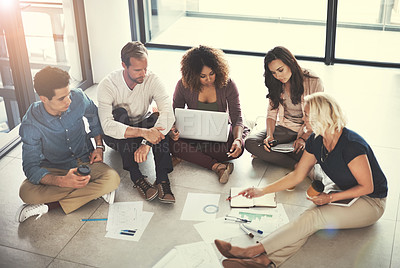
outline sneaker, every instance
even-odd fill
[[[139,179],[135,182],[133,187],[137,189],[139,193],[145,200],[150,201],[154,199],[157,195],[158,193],[158,189],[151,184],[149,182],[146,178],[148,177],[144,177],[140,179]]]
[[[175,203],[175,198],[172,192],[170,187],[170,183],[164,181],[158,184],[156,183],[154,184],[158,189],[158,199],[163,203]]]
[[[20,222],[21,223],[25,221],[27,219],[32,216],[39,215],[35,218],[37,219],[40,218],[43,214],[47,213],[49,208],[48,207],[47,205],[43,204],[31,205],[33,204],[25,204],[21,205],[17,212],[16,217],[16,221]]]
[[[106,202],[111,205],[112,204],[114,203],[115,195],[115,190],[113,191],[102,196],[102,197],[104,200]]]

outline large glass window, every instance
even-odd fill
[[[372,0],[368,1],[356,0],[338,1],[338,22],[336,42],[336,58],[381,62],[387,62],[400,63],[400,55],[399,51],[400,43],[400,1],[396,0]]]
[[[5,0],[0,2],[0,138],[0,157],[15,144],[18,138],[18,126],[24,113],[32,102],[38,99],[33,90],[32,79],[38,71],[46,66],[56,66],[69,72],[71,79],[71,87],[80,86],[84,88],[92,84],[92,77],[90,71],[85,21],[82,1],[72,0],[53,0],[43,1],[37,0],[27,1]],[[80,14],[74,14],[75,9]],[[77,20],[80,24],[76,25]]]
[[[303,1],[291,0],[276,1],[270,0],[152,0],[143,0],[145,23],[139,23],[146,36],[145,42],[149,45],[157,46],[188,47],[204,44],[245,54],[263,54],[271,48],[278,45],[287,46],[296,56],[304,56],[303,59],[312,59],[324,61],[327,65],[337,62],[357,63],[364,62],[368,64],[386,66],[400,66],[400,54],[397,50],[400,45],[400,0],[307,0]],[[327,30],[327,20],[330,24]]]
[[[150,32],[150,40],[145,40],[151,43],[186,46],[194,46],[200,44],[204,44],[228,50],[246,51],[263,53],[277,45],[284,45],[297,54],[319,57],[324,57],[325,44],[326,0],[307,0],[303,1],[291,0],[280,1],[264,0],[250,0],[246,1],[238,0],[148,0],[147,5],[151,7]]]

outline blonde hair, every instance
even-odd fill
[[[346,125],[347,121],[345,116],[342,110],[335,99],[331,96],[327,94],[322,92],[318,92],[307,96],[304,99],[306,104],[308,104],[310,109],[309,114],[309,118],[310,124],[316,136],[323,135],[326,133],[332,134],[336,131],[341,131]]]

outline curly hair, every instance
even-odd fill
[[[205,65],[210,68],[216,73],[215,84],[215,88],[221,88],[227,85],[229,77],[229,67],[222,50],[200,45],[200,46],[191,48],[186,52],[182,58],[181,63],[182,82],[185,87],[193,91],[201,91],[200,75],[202,70]]]
[[[67,87],[69,84],[70,79],[70,75],[65,71],[56,67],[47,66],[38,72],[37,72],[34,78],[34,86],[35,90],[39,96],[44,96],[50,100],[55,96],[55,90]]]
[[[293,54],[286,48],[281,46],[278,46],[268,51],[264,59],[264,69],[265,85],[268,89],[268,94],[266,97],[270,99],[273,105],[272,109],[278,109],[279,103],[283,103],[283,99],[281,97],[283,90],[282,82],[275,78],[269,69],[267,65],[273,61],[273,60],[280,59],[283,63],[289,67],[292,73],[290,80],[290,90],[291,100],[293,104],[297,104],[301,102],[301,97],[304,92],[304,85],[303,87],[304,76],[309,77],[314,77],[306,70],[302,70]]]

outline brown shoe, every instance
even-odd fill
[[[183,161],[182,159],[175,156],[172,156],[171,158],[173,167],[174,167]]]
[[[230,251],[232,247],[230,243],[221,240],[216,239],[214,242],[217,248],[222,255],[227,258],[238,258],[238,257],[234,255],[229,252]]]
[[[154,199],[157,195],[158,193],[158,189],[149,183],[149,182],[146,178],[148,177],[144,177],[140,179],[139,179],[135,182],[133,187],[137,189],[139,193],[145,200],[150,201]]]
[[[219,180],[219,182],[223,184],[227,183],[229,179],[229,175],[233,172],[234,166],[234,164],[232,163],[219,163],[214,171],[217,173]]]
[[[175,198],[171,190],[170,186],[170,182],[166,182],[164,181],[158,184],[156,182],[154,185],[158,190],[158,199],[163,203],[175,203]]]

